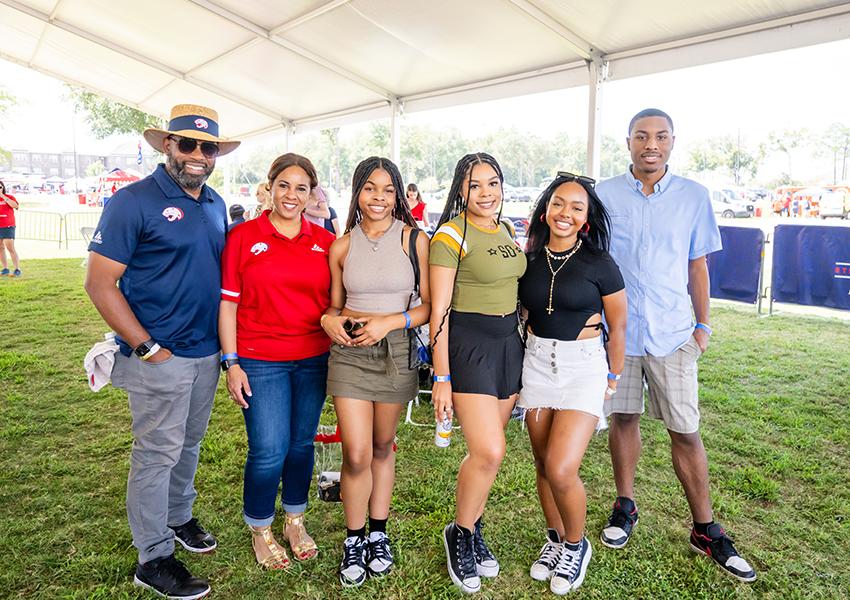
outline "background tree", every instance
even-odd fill
[[[601,159],[600,178],[604,179],[616,176],[625,172],[631,163],[630,155],[624,140],[608,135],[603,135],[601,142]],[[586,150],[582,142],[582,147],[575,147],[573,151],[575,156],[576,161],[585,161],[584,157]]]
[[[106,170],[102,161],[98,160],[90,164],[86,167],[85,172],[86,177],[93,177],[98,176]]]
[[[793,182],[793,157],[797,149],[807,144],[809,136],[807,129],[784,129],[770,132],[768,136],[768,148],[772,150],[786,155],[788,164],[787,181]]]
[[[839,179],[843,181],[847,179],[847,171],[848,155],[850,155],[850,127],[841,123],[834,123],[819,137],[819,148],[821,155],[825,154],[832,159],[833,173],[833,184],[838,183]]]
[[[102,139],[114,134],[140,134],[146,129],[152,127],[161,127],[163,123],[159,118],[116,101],[105,98],[91,92],[66,84],[66,96],[74,105],[76,110],[85,114],[87,122],[93,135],[98,139]]]

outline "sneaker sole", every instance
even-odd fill
[[[161,597],[177,600],[197,600],[205,597],[210,593],[211,589],[208,585],[207,589],[204,592],[192,595],[169,595],[158,590],[151,585],[141,580],[134,574],[134,580],[133,582],[135,586],[149,590]]]
[[[451,567],[450,554],[449,550],[447,530],[449,526],[446,526],[443,531],[443,536],[444,548],[446,552],[447,562],[447,569],[451,579],[455,586],[465,593],[475,593],[480,591],[480,585],[476,588],[471,588],[463,584],[463,583],[454,573]]]
[[[498,576],[500,572],[500,565],[497,564],[495,567],[487,567],[480,564],[476,564],[476,568],[477,574],[481,577],[494,578]]]
[[[217,543],[210,547],[201,549],[195,548],[188,545],[181,539],[175,535],[174,540],[177,542],[187,551],[197,554],[204,554],[211,553],[215,551],[217,547]]]
[[[346,588],[352,588],[361,586],[367,578],[368,572],[364,572],[363,578],[358,581],[356,580],[349,580],[339,573],[339,580],[341,585]]]
[[[721,571],[729,576],[734,578],[739,581],[746,583],[754,582],[757,578],[755,574],[750,578],[737,575],[726,569],[700,548],[691,543],[689,543],[691,550],[696,553],[709,558]]]

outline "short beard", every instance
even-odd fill
[[[166,167],[168,171],[175,180],[182,188],[193,190],[201,188],[214,170],[214,164],[210,165],[203,173],[196,175],[189,174],[185,170],[185,161],[182,163],[178,162],[177,158],[169,153],[166,160]]]

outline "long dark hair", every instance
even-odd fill
[[[414,183],[409,183],[407,186],[407,192],[413,191],[417,193],[416,194],[417,203],[422,203],[423,201],[421,194],[418,189],[417,185]]]
[[[404,184],[398,168],[392,161],[387,158],[372,156],[360,162],[355,169],[352,179],[352,196],[345,228],[345,233],[349,232],[363,219],[359,206],[359,195],[372,173],[376,170],[384,170],[390,175],[392,183],[395,189],[395,200],[392,212],[393,217],[414,228],[416,224],[404,195]]]
[[[526,254],[531,258],[536,257],[542,250],[545,245],[549,241],[550,229],[545,220],[545,216],[548,205],[556,189],[564,183],[575,182],[584,189],[588,197],[588,206],[587,221],[591,230],[587,233],[580,231],[578,235],[586,247],[592,252],[597,254],[609,250],[610,232],[610,219],[607,211],[598,196],[592,184],[576,177],[564,175],[558,175],[540,195],[529,219],[528,238],[526,246]]]

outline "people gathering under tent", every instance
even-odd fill
[[[698,364],[711,339],[707,255],[722,248],[708,189],[668,169],[675,138],[672,118],[659,109],[643,109],[629,122],[626,142],[632,161],[625,173],[600,183],[582,174],[558,172],[536,200],[523,249],[511,224],[502,220],[504,175],[496,157],[481,151],[459,157],[443,209],[430,239],[427,211],[416,184],[404,182],[396,163],[384,157],[366,157],[355,167],[348,216],[341,228],[308,157],[288,152],[271,160],[267,180],[257,187],[258,210],[250,219],[240,204],[227,209],[220,195],[206,184],[219,158],[240,144],[220,135],[217,112],[209,108],[183,103],[174,107],[165,128],[145,130],[144,139],[165,158],[151,175],[114,192],[91,239],[85,289],[117,341],[111,384],[128,392],[133,436],[126,500],[128,522],[138,557],[133,583],[170,598],[197,599],[210,593],[210,583],[192,574],[174,553],[177,545],[192,553],[211,553],[219,542],[194,515],[195,476],[221,370],[231,399],[244,416],[247,445],[243,483],[244,542],[263,569],[287,570],[294,561],[309,563],[321,552],[338,552],[340,586],[357,587],[369,578],[404,577],[392,554],[397,534],[389,520],[396,473],[393,443],[404,406],[418,394],[423,350],[429,364],[435,423],[459,423],[467,448],[458,470],[452,519],[441,529],[448,578],[464,593],[477,593],[510,557],[496,555],[485,532],[488,495],[507,455],[505,429],[516,407],[523,411],[533,456],[540,510],[540,550],[528,573],[559,596],[581,587],[595,551],[586,530],[587,498],[578,470],[594,432],[607,427],[616,493],[608,520],[595,539],[612,551],[624,548],[640,530],[635,474],[641,451],[640,415],[662,420],[671,440],[672,467],[684,490],[693,520],[687,546],[741,582],[753,582],[757,575],[716,520],[710,498],[708,461],[700,433]],[[341,547],[331,550],[311,538],[305,516],[315,459],[313,441],[326,397],[331,395],[342,444],[341,493],[346,533]],[[274,530],[277,496],[284,514],[283,527]]]

